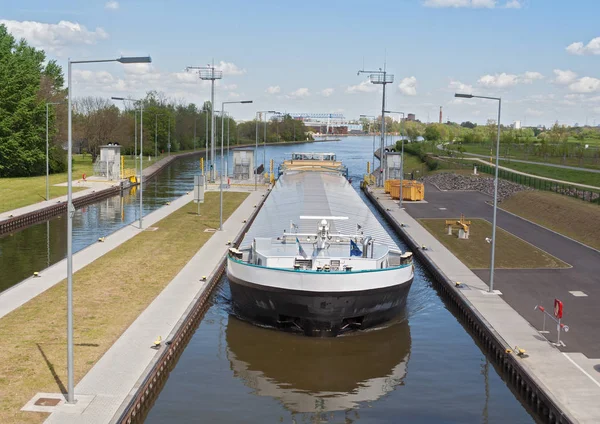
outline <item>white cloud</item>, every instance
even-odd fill
[[[526,115],[530,116],[534,116],[538,117],[542,115],[543,115],[544,112],[539,110],[528,108],[527,108],[525,112]]]
[[[88,30],[85,26],[78,23],[67,21],[61,21],[57,24],[53,24],[31,21],[0,20],[0,24],[4,24],[7,28],[17,39],[24,38],[33,46],[60,55],[65,47],[78,44],[91,45],[100,40],[107,39],[108,35],[100,26],[93,31]]]
[[[116,1],[112,0],[105,3],[105,9],[110,10],[115,10],[119,9],[119,3]]]
[[[588,42],[587,46],[582,42],[575,42],[569,45],[566,49],[570,54],[581,55],[591,54],[592,55],[600,55],[600,37],[596,37]]]
[[[541,73],[532,71],[527,71],[521,75],[503,73],[492,75],[488,74],[479,78],[478,83],[479,85],[490,88],[499,88],[499,89],[512,87],[518,84],[530,84],[537,80],[543,79],[544,77]]]
[[[519,0],[509,0],[504,6],[504,8],[513,9],[519,9],[523,6],[522,5]]]
[[[321,95],[325,97],[329,97],[330,96],[334,93],[334,89],[332,88],[326,88],[321,91]]]
[[[222,71],[224,75],[241,75],[246,74],[246,70],[244,69],[239,68],[238,66],[233,63],[229,62],[222,61],[217,65],[216,64],[215,69]]]
[[[448,88],[453,91],[467,94],[471,94],[473,92],[473,88],[472,85],[465,84],[457,80],[452,80],[451,78]]]
[[[478,79],[478,84],[485,87],[496,88],[505,88],[515,86],[518,82],[518,75],[513,74],[500,73],[502,74],[490,75],[485,75]]]
[[[280,86],[269,86],[265,91],[269,94],[275,94],[280,93],[281,89],[280,90]]]
[[[566,85],[570,84],[575,81],[577,77],[576,73],[570,70],[566,70],[554,69],[553,71],[556,77],[553,81],[554,83],[562,85]]]
[[[522,75],[521,80],[524,83],[531,83],[536,80],[543,79],[544,77],[541,73],[532,71],[527,71]]]
[[[583,77],[569,85],[569,89],[574,92],[579,93],[590,93],[600,91],[600,79],[591,77]]]
[[[308,88],[300,88],[287,95],[286,97],[294,99],[299,98],[304,98],[310,96],[310,93]]]
[[[365,93],[369,92],[373,92],[377,91],[377,86],[373,84],[368,80],[366,80],[357,85],[349,86],[346,88],[346,92],[349,93],[357,93],[361,92]]]
[[[416,77],[412,76],[411,77],[407,77],[402,79],[402,80],[398,86],[398,88],[402,94],[409,96],[414,96],[417,94],[416,89],[417,81]]]

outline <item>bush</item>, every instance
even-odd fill
[[[439,168],[440,165],[438,160],[434,159],[434,158],[423,151],[423,145],[418,143],[412,143],[410,144],[405,144],[404,151],[412,155],[419,157],[421,161],[425,163],[430,171],[433,171]],[[398,150],[398,143],[395,149]]]

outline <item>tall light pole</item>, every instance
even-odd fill
[[[170,156],[170,150],[171,146],[170,139],[170,131],[171,115],[169,115],[168,128],[168,156]]]
[[[497,97],[479,96],[468,94],[455,93],[455,97],[462,98],[477,98],[494,100],[498,100],[498,114],[497,129],[496,152],[496,161],[494,185],[494,195],[492,232],[490,273],[489,292],[493,292],[494,278],[495,253],[496,235],[497,213],[498,176],[499,160],[499,148],[501,125],[500,127],[501,111],[501,98]]]
[[[228,163],[230,151],[230,119],[229,114],[226,114],[227,118],[227,164],[226,162],[227,175],[229,178],[229,168]]]
[[[109,62],[119,62],[123,64],[142,63],[151,63],[151,57],[121,57],[116,59],[72,61],[69,57],[68,62],[68,158],[68,171],[67,226],[67,364],[68,372],[67,395],[67,403],[75,403],[74,394],[73,355],[73,307],[72,303],[73,297],[72,291],[73,281],[72,238],[72,222],[75,211],[73,204],[72,193],[72,71],[72,64],[102,63]]]
[[[158,156],[157,145],[157,117],[160,116],[165,115],[162,113],[156,113],[155,116],[155,161]]]
[[[206,117],[206,125],[205,144],[205,159],[208,159],[208,132],[209,128],[208,121],[208,111],[205,111]]]
[[[256,137],[255,148],[253,164],[254,165],[255,181],[255,192],[257,189],[257,182],[258,176],[256,162],[258,146],[259,132],[259,120],[261,120],[260,112],[256,112],[256,118],[255,122],[256,126]]]
[[[372,161],[371,166],[374,173],[375,150],[375,133],[373,133],[373,140],[372,157]],[[361,114],[360,117],[369,118],[371,118],[371,122],[369,122],[369,132],[371,132],[371,127],[374,122],[376,117],[372,115],[367,115]]]
[[[62,103],[60,102],[47,102],[46,105],[46,201],[50,199],[49,194],[49,105],[57,105]]]
[[[215,80],[222,79],[223,75],[222,71],[216,69],[213,61],[213,64],[202,67],[192,66],[185,67],[187,71],[194,70],[198,70],[199,77],[203,80],[211,80],[211,141],[210,162],[212,167],[211,176],[211,182],[214,182],[215,178],[215,168],[214,164],[215,154],[215,140],[214,142],[215,135],[214,126],[215,122],[214,109],[214,94]]]
[[[403,112],[390,111],[386,111],[386,113],[393,113],[402,115],[400,136],[401,138],[401,169],[400,173],[401,177],[400,179],[399,208],[402,209],[403,207],[403,184],[404,174],[403,170],[404,170],[403,166],[404,162],[404,139],[402,134],[403,132],[404,121],[405,117],[405,113]]]
[[[121,97],[111,97],[112,100],[128,101],[129,100],[135,103],[139,103],[140,107],[140,175],[140,179],[139,183],[140,189],[140,193],[139,214],[140,212],[139,221],[139,227],[141,231],[143,228],[142,224],[143,216],[143,100],[128,99]]]
[[[196,151],[196,128],[197,120],[202,118],[200,117],[196,117],[194,121],[194,130],[193,147],[194,151]]]
[[[223,161],[224,151],[224,136],[223,138],[224,130],[224,122],[221,118],[221,151],[220,176],[220,225],[219,230],[222,231],[223,221],[223,171],[224,165]],[[223,117],[225,112],[224,109],[226,104],[249,104],[254,102],[251,100],[245,100],[243,101],[232,101],[222,102],[221,117]]]
[[[270,110],[268,111],[258,111],[262,118],[263,113],[264,115],[264,123],[265,121],[264,129],[263,150],[263,165],[265,169],[266,167],[266,150],[267,128],[267,124],[268,126],[267,118],[267,114],[275,114],[279,115],[280,113],[276,111]]]
[[[394,75],[386,73],[385,64],[383,71],[380,67],[379,70],[372,71],[360,70],[356,74],[366,73],[370,74],[369,79],[372,84],[378,84],[383,86],[382,104],[381,129],[380,154],[380,161],[382,172],[380,173],[379,186],[383,186],[386,177],[385,172],[385,161],[386,157],[385,152],[385,117],[386,89],[386,85],[394,82]]]

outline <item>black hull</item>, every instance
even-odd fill
[[[371,328],[389,321],[403,312],[412,280],[395,286],[356,292],[340,292],[328,293],[288,290],[252,284],[229,276],[234,311],[242,318],[261,325],[269,326],[288,331],[299,332],[308,336],[333,337],[349,331]]]

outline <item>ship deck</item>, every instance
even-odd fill
[[[375,243],[382,244],[392,249],[398,249],[398,246],[349,182],[340,173],[314,172],[288,172],[279,178],[241,244],[241,248],[250,246],[255,237],[277,237],[282,235],[284,230],[289,233],[292,222],[298,227],[293,230],[299,233],[315,233],[319,219],[300,219],[301,216],[328,216],[345,217],[349,219],[337,220],[328,220],[331,233],[356,234],[358,224],[364,236],[371,236]],[[310,256],[313,250],[312,245],[302,242],[303,247]],[[349,255],[349,248],[343,247],[345,257]]]

